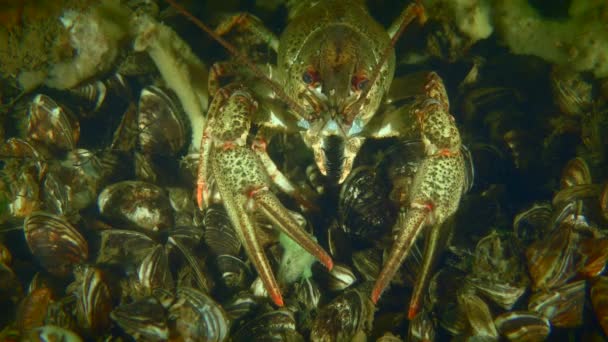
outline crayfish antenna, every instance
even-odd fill
[[[226,50],[249,68],[257,78],[261,79],[264,82],[271,88],[278,98],[285,102],[298,118],[310,121],[311,118],[303,107],[290,98],[279,84],[265,75],[247,56],[239,52],[236,47],[219,35],[213,30],[183,7],[174,0],[165,0],[168,4],[198,27],[204,31],[214,40],[221,44]]]

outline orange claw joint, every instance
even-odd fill
[[[378,301],[380,296],[392,279],[402,263],[410,251],[412,246],[421,232],[428,222],[432,214],[431,206],[422,206],[418,207],[413,207],[408,210],[405,216],[398,225],[402,227],[399,231],[397,235],[388,258],[383,267],[376,281],[372,291],[371,298],[375,305]]]

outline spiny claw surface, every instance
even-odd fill
[[[442,81],[435,73],[429,73],[418,103],[412,109],[419,121],[421,138],[425,146],[425,156],[414,178],[408,201],[409,207],[401,208],[405,212],[398,221],[394,230],[396,234],[393,247],[377,279],[371,294],[372,301],[376,303],[404,260],[408,255],[416,239],[424,229],[439,229],[450,216],[457,210],[464,187],[465,179],[465,168],[459,133],[453,118],[449,113],[449,105]],[[438,234],[428,234],[426,248],[431,248],[433,253],[425,253],[422,274],[418,282],[428,282],[428,273],[432,264],[430,260],[437,252],[435,240],[439,239]],[[420,309],[421,283],[415,285],[414,295],[411,300],[408,315],[412,319]]]
[[[208,186],[214,179],[214,184],[221,197],[229,217],[234,226],[248,256],[252,262],[272,300],[278,306],[284,305],[280,289],[261,245],[257,239],[256,213],[261,213],[278,228],[324,264],[330,271],[334,264],[329,255],[299,224],[268,188],[272,180],[262,159],[256,152],[246,146],[246,138],[249,131],[251,112],[256,110],[255,102],[245,90],[237,86],[233,86],[219,90],[211,105],[208,122],[201,144],[201,156],[197,186],[197,200],[200,206],[206,206],[210,196]]]

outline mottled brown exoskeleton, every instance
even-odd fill
[[[211,69],[209,83],[210,93],[218,92],[211,106],[203,138],[197,193],[200,207],[207,207],[214,190],[218,190],[256,268],[276,305],[282,305],[280,292],[260,247],[256,242],[254,228],[250,218],[254,211],[261,211],[331,269],[331,259],[313,240],[289,219],[290,215],[268,189],[269,182],[274,181],[281,190],[298,197],[303,197],[276,167],[265,151],[265,134],[269,132],[298,133],[312,150],[319,170],[341,183],[350,173],[355,157],[365,140],[393,137],[421,140],[425,147],[425,156],[413,180],[411,188],[404,201],[395,228],[394,244],[372,291],[371,298],[375,304],[418,237],[425,230],[428,234],[422,273],[410,304],[409,316],[413,317],[419,309],[421,289],[427,281],[432,258],[436,253],[439,228],[457,209],[467,182],[459,132],[449,111],[448,97],[441,78],[435,73],[420,73],[393,80],[395,65],[394,43],[405,27],[416,18],[424,22],[424,9],[418,4],[409,5],[387,30],[374,21],[361,1],[332,0],[328,1],[301,1],[290,9],[288,25],[279,38],[263,26],[260,20],[248,14],[237,14],[226,19],[211,34],[236,55],[234,61],[216,63]],[[260,67],[242,54],[243,46],[238,50],[220,37],[230,33],[243,34],[253,38],[256,43],[265,42],[278,55],[276,65],[264,64]],[[260,128],[251,148],[244,145],[252,122]],[[219,80],[227,76],[235,77],[237,84],[219,90]],[[339,151],[338,155],[327,154],[328,150]],[[397,101],[406,105],[396,106]]]

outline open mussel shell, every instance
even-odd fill
[[[120,223],[127,223],[143,229],[155,231],[165,229],[173,225],[173,212],[166,192],[161,188],[153,184],[139,181],[123,181],[111,185],[105,188],[98,197],[98,206],[102,215],[110,219],[116,220]]]
[[[286,309],[279,309],[273,311],[267,312],[248,322],[241,328],[236,331],[231,337],[232,341],[238,342],[241,341],[286,341],[295,342],[304,341],[304,338],[296,331],[296,322],[293,313]]]
[[[370,299],[368,285],[362,286],[346,290],[328,304],[320,309],[317,316],[312,325],[310,337],[311,341],[350,341],[357,337],[360,338],[368,334],[371,330],[373,320],[374,306]]]
[[[39,141],[61,150],[71,150],[77,145],[80,134],[80,128],[79,123],[74,116],[48,96],[39,93],[31,102],[28,111],[28,135],[31,139]]]
[[[200,291],[193,288],[183,287],[178,287],[176,292],[177,300],[169,309],[169,316],[170,320],[175,322],[175,329],[180,336],[185,340],[222,341],[226,340],[230,329],[230,322],[223,308],[209,296]]]
[[[498,316],[494,321],[497,328],[501,335],[514,342],[525,341],[544,341],[550,333],[551,329],[550,323],[547,319],[536,313],[524,311],[511,311]]]
[[[167,92],[166,90],[155,86],[150,86],[143,89],[140,95],[138,112],[139,144],[141,150],[146,154],[174,155],[183,149],[186,141],[187,131],[183,113],[177,104]]]
[[[238,256],[241,246],[241,242],[223,206],[221,205],[216,204],[212,205],[205,211],[203,219],[203,225],[205,226],[204,241],[206,245],[210,248],[212,254],[217,255],[229,255]]]
[[[49,272],[57,276],[65,276],[71,273],[73,267],[85,261],[88,257],[89,250],[87,242],[74,226],[69,223],[62,217],[44,212],[34,212],[24,220],[24,233],[30,250],[44,268]]]
[[[529,299],[528,310],[539,313],[549,320],[554,327],[575,327],[581,325],[583,321],[583,312],[585,300],[586,288],[586,280],[582,280],[573,282],[548,292],[540,292],[536,293]]]
[[[111,319],[123,329],[128,334],[136,340],[140,341],[166,341],[169,335],[169,331],[167,321],[167,312],[157,299],[153,297],[149,297],[127,304],[123,304],[115,308],[110,314]]]

